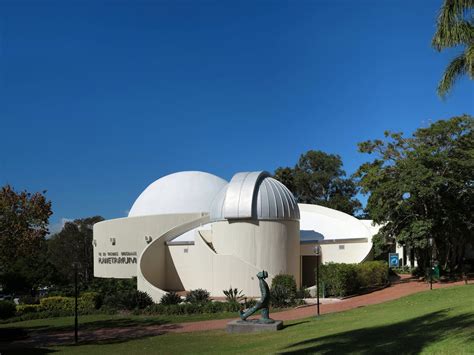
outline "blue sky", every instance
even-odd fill
[[[385,129],[409,133],[436,120],[474,111],[473,83],[466,79],[460,81],[448,99],[443,101],[436,96],[435,89],[444,67],[457,50],[439,54],[429,47],[441,1],[332,1],[29,1],[4,1],[0,2],[0,183],[31,191],[46,190],[53,203],[52,224],[58,224],[62,219],[101,215],[107,218],[123,217],[143,189],[160,176],[183,170],[203,170],[228,179],[237,171],[268,170],[295,164],[300,154],[312,148],[341,155],[347,173],[353,173],[368,157],[357,152],[357,142],[380,137]]]

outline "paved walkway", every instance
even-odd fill
[[[161,335],[167,333],[180,333],[224,329],[231,319],[223,319],[221,320],[213,320],[183,323],[159,325],[124,327],[122,328],[107,328],[98,330],[80,331],[79,335],[81,343],[113,342],[122,340],[128,338],[139,338],[147,336]],[[325,303],[323,299],[320,308],[321,314],[333,313],[385,302],[430,289],[429,285],[423,282],[419,282],[414,280],[407,280],[405,276],[400,282],[392,284],[391,286],[368,294],[353,297],[334,302]],[[73,341],[73,332],[43,332],[32,332],[29,338],[16,343],[23,345],[36,345],[47,346],[71,344]],[[272,318],[285,321],[293,320],[310,317],[316,315],[316,305],[312,305],[271,314]],[[464,284],[464,281],[451,283],[433,284],[434,289],[442,288]]]

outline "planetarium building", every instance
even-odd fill
[[[234,287],[242,290],[249,297],[261,295],[254,276],[261,270],[268,271],[270,283],[273,276],[283,273],[293,275],[299,286],[311,286],[315,284],[314,277],[316,258],[313,253],[314,245],[319,244],[322,250],[321,262],[332,262],[358,263],[370,258],[372,247],[371,238],[378,230],[368,221],[361,221],[347,214],[317,205],[297,204],[293,195],[285,186],[265,172],[244,172],[235,174],[230,182],[205,172],[188,171],[168,175],[157,180],[147,187],[137,199],[130,210],[128,217],[104,221],[94,225],[94,273],[96,277],[113,278],[126,278],[137,277],[138,289],[147,292],[157,303],[167,291],[181,291],[202,288],[208,290],[212,296],[223,296],[222,290]]]

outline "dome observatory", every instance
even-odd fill
[[[345,260],[349,262],[361,262],[370,254],[372,234],[367,225],[344,213],[314,205],[298,205],[293,195],[285,185],[271,177],[266,171],[236,173],[229,182],[217,176],[205,172],[185,171],[164,176],[152,183],[141,193],[133,204],[127,217],[103,221],[94,225],[94,276],[99,277],[128,278],[137,277],[138,289],[147,292],[157,303],[167,291],[181,291],[202,288],[208,290],[213,297],[223,297],[222,290],[232,287],[241,290],[249,297],[257,297],[261,294],[254,275],[265,269],[269,275],[269,281],[278,274],[292,274],[298,286],[313,286],[314,282],[315,257],[311,251],[315,244],[321,244],[323,262]],[[344,244],[352,243],[347,251],[340,245]]]

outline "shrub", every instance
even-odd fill
[[[271,294],[271,302],[272,306],[278,308],[290,306],[294,305],[296,297],[297,292],[296,283],[293,275],[281,274],[275,276],[272,281]]]
[[[324,285],[325,291],[325,295],[341,297],[355,293],[359,288],[359,282],[357,276],[357,269],[355,264],[331,263],[320,265],[320,280]]]
[[[242,306],[238,303],[232,302],[207,302],[205,303],[184,303],[169,305],[158,304],[154,304],[145,308],[142,312],[142,314],[151,315],[182,315],[214,313],[227,312],[236,312],[240,310]]]
[[[380,261],[369,261],[356,265],[356,269],[359,286],[363,288],[367,288],[376,286],[381,285],[385,285],[388,281],[388,271],[389,269],[387,263]]]
[[[293,275],[285,274],[279,274],[274,277],[272,281],[272,288],[276,286],[276,285],[280,285],[284,287],[291,295],[294,295],[293,298],[296,296],[297,287],[296,286],[296,282]]]
[[[244,298],[245,296],[242,292],[244,291],[240,290],[240,292],[237,288],[233,288],[231,287],[227,290],[223,290],[223,292],[226,297],[227,302],[238,302]]]
[[[102,298],[99,293],[93,292],[85,292],[80,295],[80,297],[78,300],[78,305],[80,310],[85,311],[89,311],[95,309],[99,309],[102,304]]]
[[[129,291],[124,291],[117,294],[113,294],[105,297],[103,303],[106,308],[112,308],[129,310],[138,309],[143,309],[153,304],[153,300],[151,298],[147,293],[137,290],[127,290]]]
[[[39,302],[38,298],[35,297],[30,295],[24,295],[19,298],[19,304],[39,304]]]
[[[52,316],[65,316],[70,315],[74,313],[75,305],[75,297],[51,296],[53,297],[46,297],[41,299],[39,306],[37,311],[47,312]],[[92,312],[100,306],[100,296],[96,293],[92,292],[88,292],[82,294],[78,299],[78,311],[82,314],[87,314]]]
[[[203,289],[195,289],[197,290],[192,290],[187,293],[186,298],[186,302],[192,303],[194,304],[205,303],[210,301],[210,296],[209,292]]]
[[[160,301],[160,304],[165,305],[175,305],[181,303],[181,298],[177,293],[173,292],[169,292],[162,296],[162,297]]]
[[[46,297],[40,300],[40,310],[43,311],[55,313],[57,312],[62,313],[70,313],[74,311],[74,298],[70,297],[56,296]]]
[[[18,315],[22,315],[28,313],[35,313],[39,311],[40,309],[40,305],[38,304],[20,304],[16,306],[16,311]]]
[[[296,299],[300,299],[309,298],[311,297],[310,291],[304,287],[296,292]]]
[[[16,312],[16,306],[14,302],[8,301],[0,301],[0,319],[4,319],[9,318],[14,316]]]

